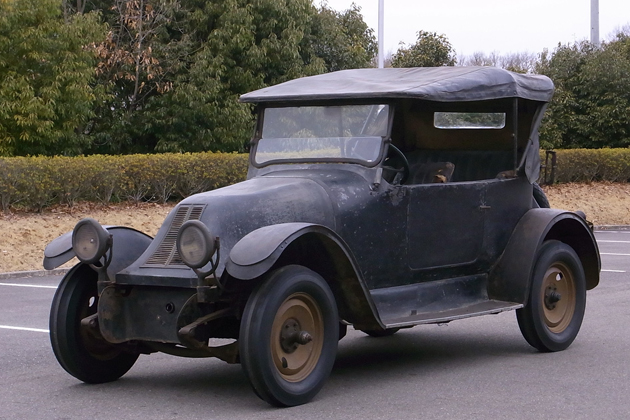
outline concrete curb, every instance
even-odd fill
[[[39,277],[59,275],[64,275],[71,269],[67,268],[62,268],[60,269],[46,270],[24,271],[0,273],[0,280],[14,279],[21,278]]]
[[[596,226],[595,225],[594,230],[599,231],[612,231],[617,230],[622,231],[626,231],[630,230],[630,225],[599,225],[601,226]]]

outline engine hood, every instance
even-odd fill
[[[184,278],[189,278],[191,287],[196,281],[196,275],[178,257],[175,242],[179,228],[185,221],[195,219],[201,220],[220,241],[220,258],[217,275],[223,272],[225,262],[231,248],[245,235],[261,227],[275,224],[293,222],[304,222],[320,224],[335,230],[335,217],[332,203],[327,189],[315,180],[299,177],[257,177],[243,182],[219,189],[194,195],[180,202],[167,217],[154,240],[144,253],[137,261],[117,275],[117,281],[124,283],[127,276],[155,276],[155,268],[161,268],[159,276]],[[185,281],[182,286],[189,285]]]

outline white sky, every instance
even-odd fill
[[[400,41],[412,45],[416,40],[416,32],[423,30],[446,35],[459,56],[467,56],[477,51],[486,53],[497,52],[502,54],[522,52],[539,53],[545,48],[553,51],[558,44],[590,39],[591,0],[439,0],[435,1],[419,0],[384,0],[384,54],[396,52]],[[630,0],[599,0],[600,16],[600,40],[607,40],[614,31],[630,23]],[[378,0],[327,0],[329,7],[339,11],[347,10],[353,2],[361,7],[364,20],[378,35]],[[322,0],[315,0],[314,4],[319,5]]]

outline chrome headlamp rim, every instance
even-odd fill
[[[78,222],[73,229],[72,240],[72,247],[78,259],[85,264],[96,264],[106,254],[108,247],[109,233],[95,220],[91,218],[85,218]]]
[[[177,235],[176,244],[178,253],[182,261],[191,268],[196,269],[200,268],[209,263],[216,251],[216,237],[212,234],[207,226],[202,222],[198,220],[190,220],[181,225]],[[199,256],[195,257],[190,253],[195,253]]]

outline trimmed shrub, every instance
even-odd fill
[[[612,182],[628,182],[630,179],[630,149],[567,149],[556,151],[557,160],[555,178],[555,183],[609,181]],[[545,157],[544,152],[541,152],[541,159],[544,163]]]
[[[12,207],[41,212],[43,208],[55,204],[64,204],[71,207],[79,201],[93,201],[105,204],[115,201],[129,201],[137,203],[144,201],[158,201],[162,203],[172,200],[178,200],[197,193],[222,187],[244,180],[246,175],[248,160],[247,154],[203,152],[199,153],[119,156],[95,155],[84,157],[22,157],[0,158],[0,208],[7,213]],[[630,149],[570,149],[557,151],[556,183],[597,181],[630,182]],[[545,154],[542,150],[541,158],[544,163]]]
[[[113,201],[129,201],[137,203],[144,201],[158,201],[164,203],[172,199],[181,199],[192,194],[232,184],[244,180],[246,175],[248,156],[243,154],[206,152],[190,154],[131,155],[119,156],[95,155],[84,157],[26,157],[0,158],[0,207],[5,212],[17,207],[40,212],[45,207],[54,204],[64,204],[71,207],[79,201],[94,201],[106,204]]]

